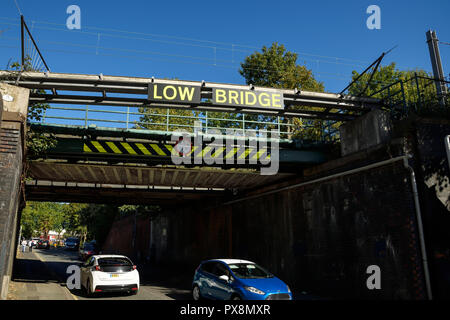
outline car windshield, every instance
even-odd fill
[[[255,264],[243,263],[236,263],[234,264],[230,264],[228,265],[232,272],[234,273],[236,277],[241,278],[268,278],[275,277],[270,273],[263,268]]]
[[[98,259],[98,264],[101,266],[128,266],[132,265],[131,261],[125,258],[102,258]]]

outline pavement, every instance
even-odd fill
[[[18,252],[13,278],[10,283],[7,300],[74,300],[73,296],[65,287],[65,283],[62,284],[60,279],[56,275],[41,258],[38,252],[34,251],[30,252]]]

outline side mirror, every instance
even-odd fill
[[[227,282],[229,281],[229,277],[227,275],[223,275],[219,277],[219,279],[224,281]]]

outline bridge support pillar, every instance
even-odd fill
[[[357,119],[348,122],[340,126],[341,146],[341,155],[346,156],[369,148],[379,144],[387,142],[392,137],[392,123],[387,112],[376,109]]]
[[[18,232],[20,221],[20,214],[21,210],[25,204],[22,191],[22,174],[25,150],[26,119],[28,106],[29,90],[11,85],[0,83],[0,300],[6,299],[18,243]]]

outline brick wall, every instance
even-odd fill
[[[150,218],[135,217],[134,215],[130,215],[114,222],[104,243],[102,249],[103,253],[109,253],[120,254],[128,256],[136,263],[147,261],[150,254]]]
[[[22,167],[22,156],[21,143],[20,124],[3,121],[0,131],[0,293],[1,299],[6,299],[7,288],[12,271],[12,267],[15,256],[14,250],[17,240],[16,229],[17,231],[17,217],[20,198],[21,175]]]

